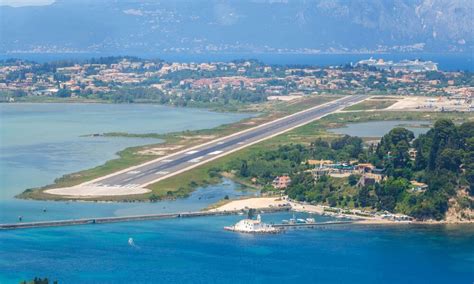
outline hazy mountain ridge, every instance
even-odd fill
[[[127,53],[174,52],[193,53],[216,52],[285,52],[308,53],[331,52],[402,52],[407,51],[472,52],[474,35],[473,24],[474,4],[469,0],[363,0],[357,1],[327,0],[289,1],[256,0],[240,1],[98,1],[60,0],[49,6],[13,8],[5,6],[0,7],[0,35],[2,39],[0,46],[0,53],[19,52],[80,52]]]

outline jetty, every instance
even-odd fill
[[[56,227],[64,226],[83,225],[101,224],[123,222],[143,221],[152,220],[198,217],[211,216],[236,215],[245,212],[245,210],[232,210],[228,211],[203,211],[191,212],[169,213],[154,214],[110,217],[91,218],[87,218],[64,220],[40,221],[36,222],[23,222],[0,224],[0,230],[26,229],[29,228]],[[259,212],[264,213],[268,213],[284,211],[290,211],[292,206],[279,206],[281,207],[254,209]]]
[[[322,227],[332,225],[340,225],[353,224],[357,222],[358,221],[350,220],[348,221],[333,221],[314,223],[305,223],[285,224],[272,224],[273,227],[278,228],[311,228]]]
[[[228,211],[202,211],[192,212],[166,213],[142,215],[121,216],[111,217],[88,218],[61,220],[42,221],[32,222],[21,222],[0,224],[0,230],[9,230],[35,228],[71,226],[80,225],[88,225],[114,223],[124,222],[145,221],[168,219],[187,218],[197,217],[216,216],[235,215],[244,213],[248,210],[230,210]],[[352,224],[356,222],[352,220],[350,221],[334,221],[315,223],[304,223],[282,224],[269,224],[270,227],[279,230],[294,228],[311,228],[322,227],[332,225],[337,225]],[[255,209],[258,213],[269,213],[291,211],[291,206],[281,206],[279,207]]]

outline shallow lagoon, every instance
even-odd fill
[[[219,187],[211,187],[199,190],[192,194],[190,198],[173,202],[169,201],[152,204],[146,203],[122,203],[52,202],[17,200],[12,197],[27,188],[42,186],[53,182],[55,178],[65,174],[96,166],[116,157],[116,152],[128,147],[162,142],[157,139],[104,137],[83,137],[88,134],[118,131],[134,133],[163,133],[175,131],[203,129],[234,122],[250,116],[250,114],[217,113],[198,109],[188,109],[151,105],[73,104],[0,104],[0,222],[16,222],[20,214],[27,221],[77,218],[95,216],[116,216],[130,214],[141,214],[167,212],[188,208],[195,210],[205,207],[221,199],[226,195],[233,196],[247,194],[236,185],[228,181]]]
[[[82,137],[85,135],[108,132],[149,133],[164,133],[176,131],[211,128],[224,124],[231,123],[250,116],[249,114],[216,113],[204,110],[177,108],[153,105],[74,104],[0,104],[0,199],[10,199],[27,188],[42,186],[52,182],[56,178],[68,173],[90,168],[101,164],[115,157],[117,152],[127,147],[157,143],[161,141],[157,139],[147,139],[104,137]]]
[[[429,121],[402,121],[374,121],[358,123],[348,123],[344,127],[329,129],[329,131],[338,134],[343,134],[352,136],[367,137],[381,137],[386,134],[392,129],[396,127],[403,127],[414,132],[415,136],[426,133],[430,128],[431,122]]]

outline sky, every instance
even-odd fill
[[[2,5],[6,5],[14,7],[31,6],[36,6],[49,5],[55,2],[55,0],[0,0],[0,6]]]

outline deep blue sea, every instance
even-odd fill
[[[37,276],[46,276],[61,283],[444,283],[472,283],[474,279],[474,226],[416,226],[368,227],[348,226],[313,229],[291,230],[277,235],[249,235],[224,231],[223,226],[235,223],[242,216],[225,216],[155,221],[40,229],[32,229],[0,232],[1,257],[0,262],[0,283],[14,283]],[[282,213],[262,216],[265,221],[279,221],[290,216]],[[128,238],[133,238],[135,246],[128,245]],[[317,221],[325,221],[323,217],[318,217]]]
[[[239,59],[256,59],[268,64],[285,65],[305,65],[328,66],[341,65],[359,61],[363,59],[367,59],[371,57],[379,59],[399,61],[404,59],[415,60],[413,59],[430,60],[438,63],[439,70],[450,71],[466,70],[474,72],[474,52],[469,53],[405,53],[383,54],[298,54],[246,53],[197,54],[168,54],[164,53],[148,54],[127,54],[143,58],[159,58],[166,61],[179,62],[199,62],[222,61],[226,62]],[[82,54],[0,54],[0,59],[15,58],[19,58],[33,60],[39,62],[44,62],[57,60],[72,59],[84,60],[95,57],[120,55],[118,54],[102,54],[84,53]]]

